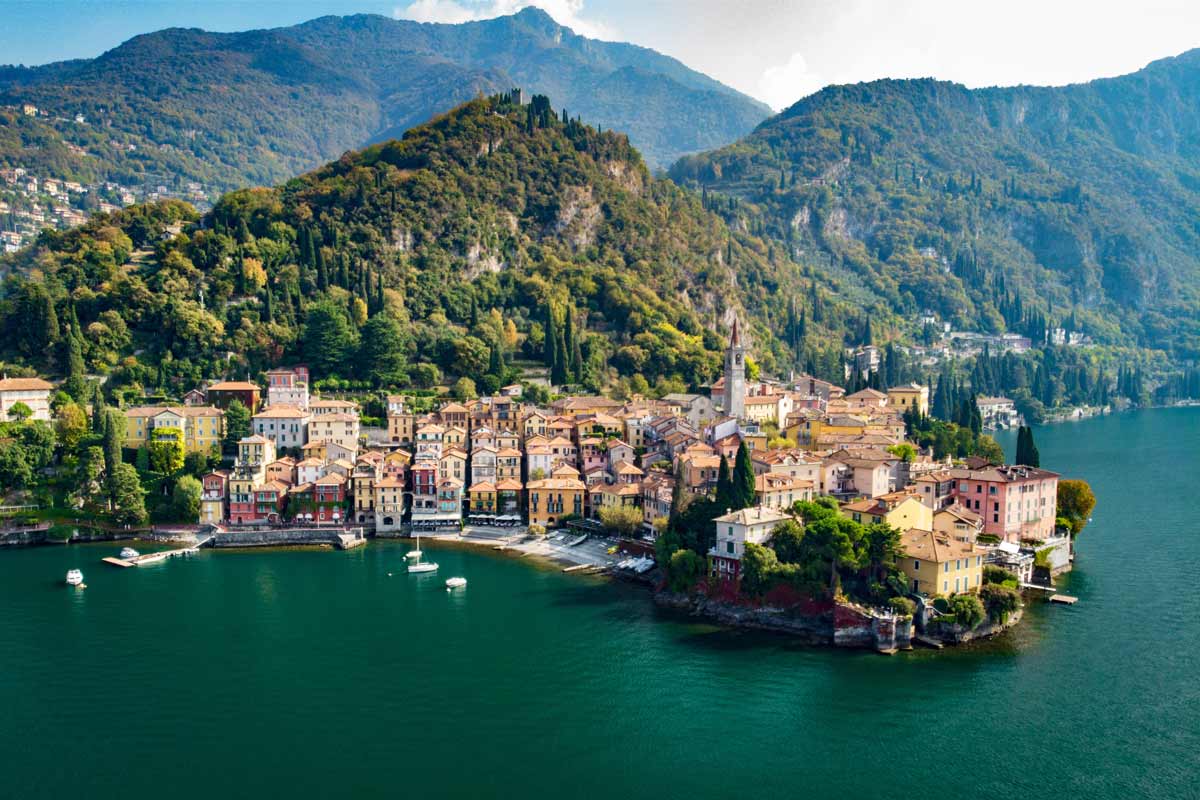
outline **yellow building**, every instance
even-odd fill
[[[332,412],[314,416],[308,423],[308,442],[323,441],[329,443],[336,443],[347,449],[351,454],[356,455],[359,447],[359,417],[355,414],[340,412]]]
[[[912,528],[927,530],[933,529],[933,510],[924,504],[914,495],[903,492],[894,492],[874,498],[867,498],[847,503],[842,506],[842,514],[864,525],[882,522],[902,531]]]
[[[929,530],[910,529],[902,533],[902,549],[904,556],[899,563],[913,592],[926,595],[946,595],[977,591],[982,582],[982,553],[971,544],[954,539],[947,535]]]
[[[902,414],[912,408],[917,408],[922,415],[927,415],[929,411],[929,387],[914,383],[903,385],[887,389],[887,399],[888,405],[893,407],[897,412]]]
[[[138,449],[149,443],[156,428],[177,428],[182,432],[184,448],[186,453],[199,452],[210,453],[219,451],[223,434],[223,411],[210,406],[142,406],[125,410],[125,448]]]
[[[566,477],[553,477],[547,479],[532,481],[527,484],[527,515],[529,524],[539,524],[549,527],[557,525],[564,516],[584,516],[586,490],[585,484],[576,478]]]

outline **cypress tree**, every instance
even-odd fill
[[[263,316],[267,323],[274,323],[274,313],[273,294],[269,282],[265,288],[264,300],[263,304],[264,308]]]
[[[732,478],[733,489],[731,493],[734,501],[731,507],[735,509],[751,507],[755,501],[755,476],[749,450],[743,441],[739,446]]]
[[[715,499],[719,509],[723,514],[725,509],[732,509],[735,501],[733,499],[733,484],[728,461],[726,457],[721,455]]]
[[[317,289],[324,292],[328,287],[328,278],[325,260],[322,250],[318,249],[315,256],[317,279]]]

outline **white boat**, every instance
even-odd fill
[[[467,585],[467,580],[462,577],[453,577],[446,580],[446,584],[447,590],[464,587]]]
[[[410,556],[416,553],[413,563],[408,565],[407,570],[409,574],[436,572],[439,565],[435,562],[421,562],[420,537],[418,532],[417,537],[417,549],[406,555]]]
[[[127,560],[138,557],[139,555],[138,551],[130,547],[125,547],[120,550],[119,558],[123,560]]]
[[[71,569],[66,574],[65,581],[68,585],[75,586],[82,586],[84,579],[82,572],[78,569]]]
[[[422,550],[416,549],[412,550],[405,554],[405,559],[410,559],[414,558],[419,559],[423,554]]]

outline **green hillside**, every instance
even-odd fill
[[[72,175],[96,173],[129,185],[151,180],[171,186],[195,180],[218,190],[276,183],[367,143],[388,139],[466,100],[518,86],[550,96],[555,104],[597,126],[628,131],[652,165],[666,166],[681,155],[725,144],[748,132],[770,112],[765,106],[654,51],[629,45],[590,40],[560,26],[542,11],[530,8],[511,16],[457,25],[423,24],[377,16],[324,17],[295,27],[234,33],[213,33],[192,29],[170,29],[136,37],[95,59],[63,62],[35,68],[0,67],[0,105],[30,103],[65,122],[82,113],[85,124],[42,122],[62,140],[83,147],[90,155],[75,155]],[[10,135],[0,137],[0,161],[43,167],[39,147],[13,148]]]
[[[1038,339],[1047,324],[1074,329],[1102,345],[1157,351],[1178,364],[1200,355],[1200,53],[1193,51],[1124,77],[1059,88],[1022,87],[975,90],[933,80],[885,81],[826,89],[795,104],[735,144],[678,162],[670,172],[677,181],[745,200],[748,223],[768,237],[788,243],[797,257],[818,259],[858,286],[863,304],[898,310],[911,321],[923,309],[933,310],[961,330],[1020,331]]]
[[[217,374],[238,375],[297,360],[307,361],[319,379],[335,377],[374,386],[425,385],[466,376],[487,390],[515,377],[514,361],[545,363],[559,384],[669,390],[700,385],[716,376],[731,316],[740,313],[754,343],[754,356],[766,370],[791,367],[797,313],[807,314],[814,342],[832,342],[808,353],[830,373],[840,372],[841,324],[855,314],[777,247],[727,225],[694,194],[653,176],[624,135],[560,119],[543,96],[522,107],[505,95],[474,100],[396,140],[369,147],[273,189],[244,189],[225,195],[202,220],[181,202],[137,207],[95,218],[80,230],[43,233],[37,244],[0,262],[8,273],[0,306],[5,358],[11,366],[69,375],[84,369],[110,375],[110,385],[176,391]]]

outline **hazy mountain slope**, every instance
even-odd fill
[[[1070,319],[1099,342],[1166,349],[1182,360],[1200,357],[1200,53],[1194,51],[1126,76],[1059,88],[1016,87],[975,90],[937,81],[886,81],[828,88],[795,104],[735,144],[677,163],[670,174],[678,180],[744,198],[757,205],[766,231],[814,257],[834,259],[860,275],[882,301],[911,314],[928,306],[966,328],[1021,329],[1033,309],[1054,324]]]
[[[648,49],[578,37],[535,8],[514,15],[459,25],[424,24],[375,16],[327,17],[289,28],[235,33],[212,33],[191,29],[171,29],[136,37],[100,57],[32,68],[0,67],[0,104],[32,103],[65,121],[84,113],[88,123],[55,126],[65,142],[100,135],[109,140],[91,156],[78,156],[79,170],[104,170],[128,183],[154,173],[176,181],[196,180],[220,188],[279,181],[365,143],[390,137],[471,97],[517,86],[550,95],[554,105],[601,127],[630,130],[652,165],[666,165],[684,153],[722,145],[749,131],[770,112],[761,104]],[[37,150],[27,149],[18,155],[36,167]],[[17,154],[0,152],[0,161],[13,162]]]

